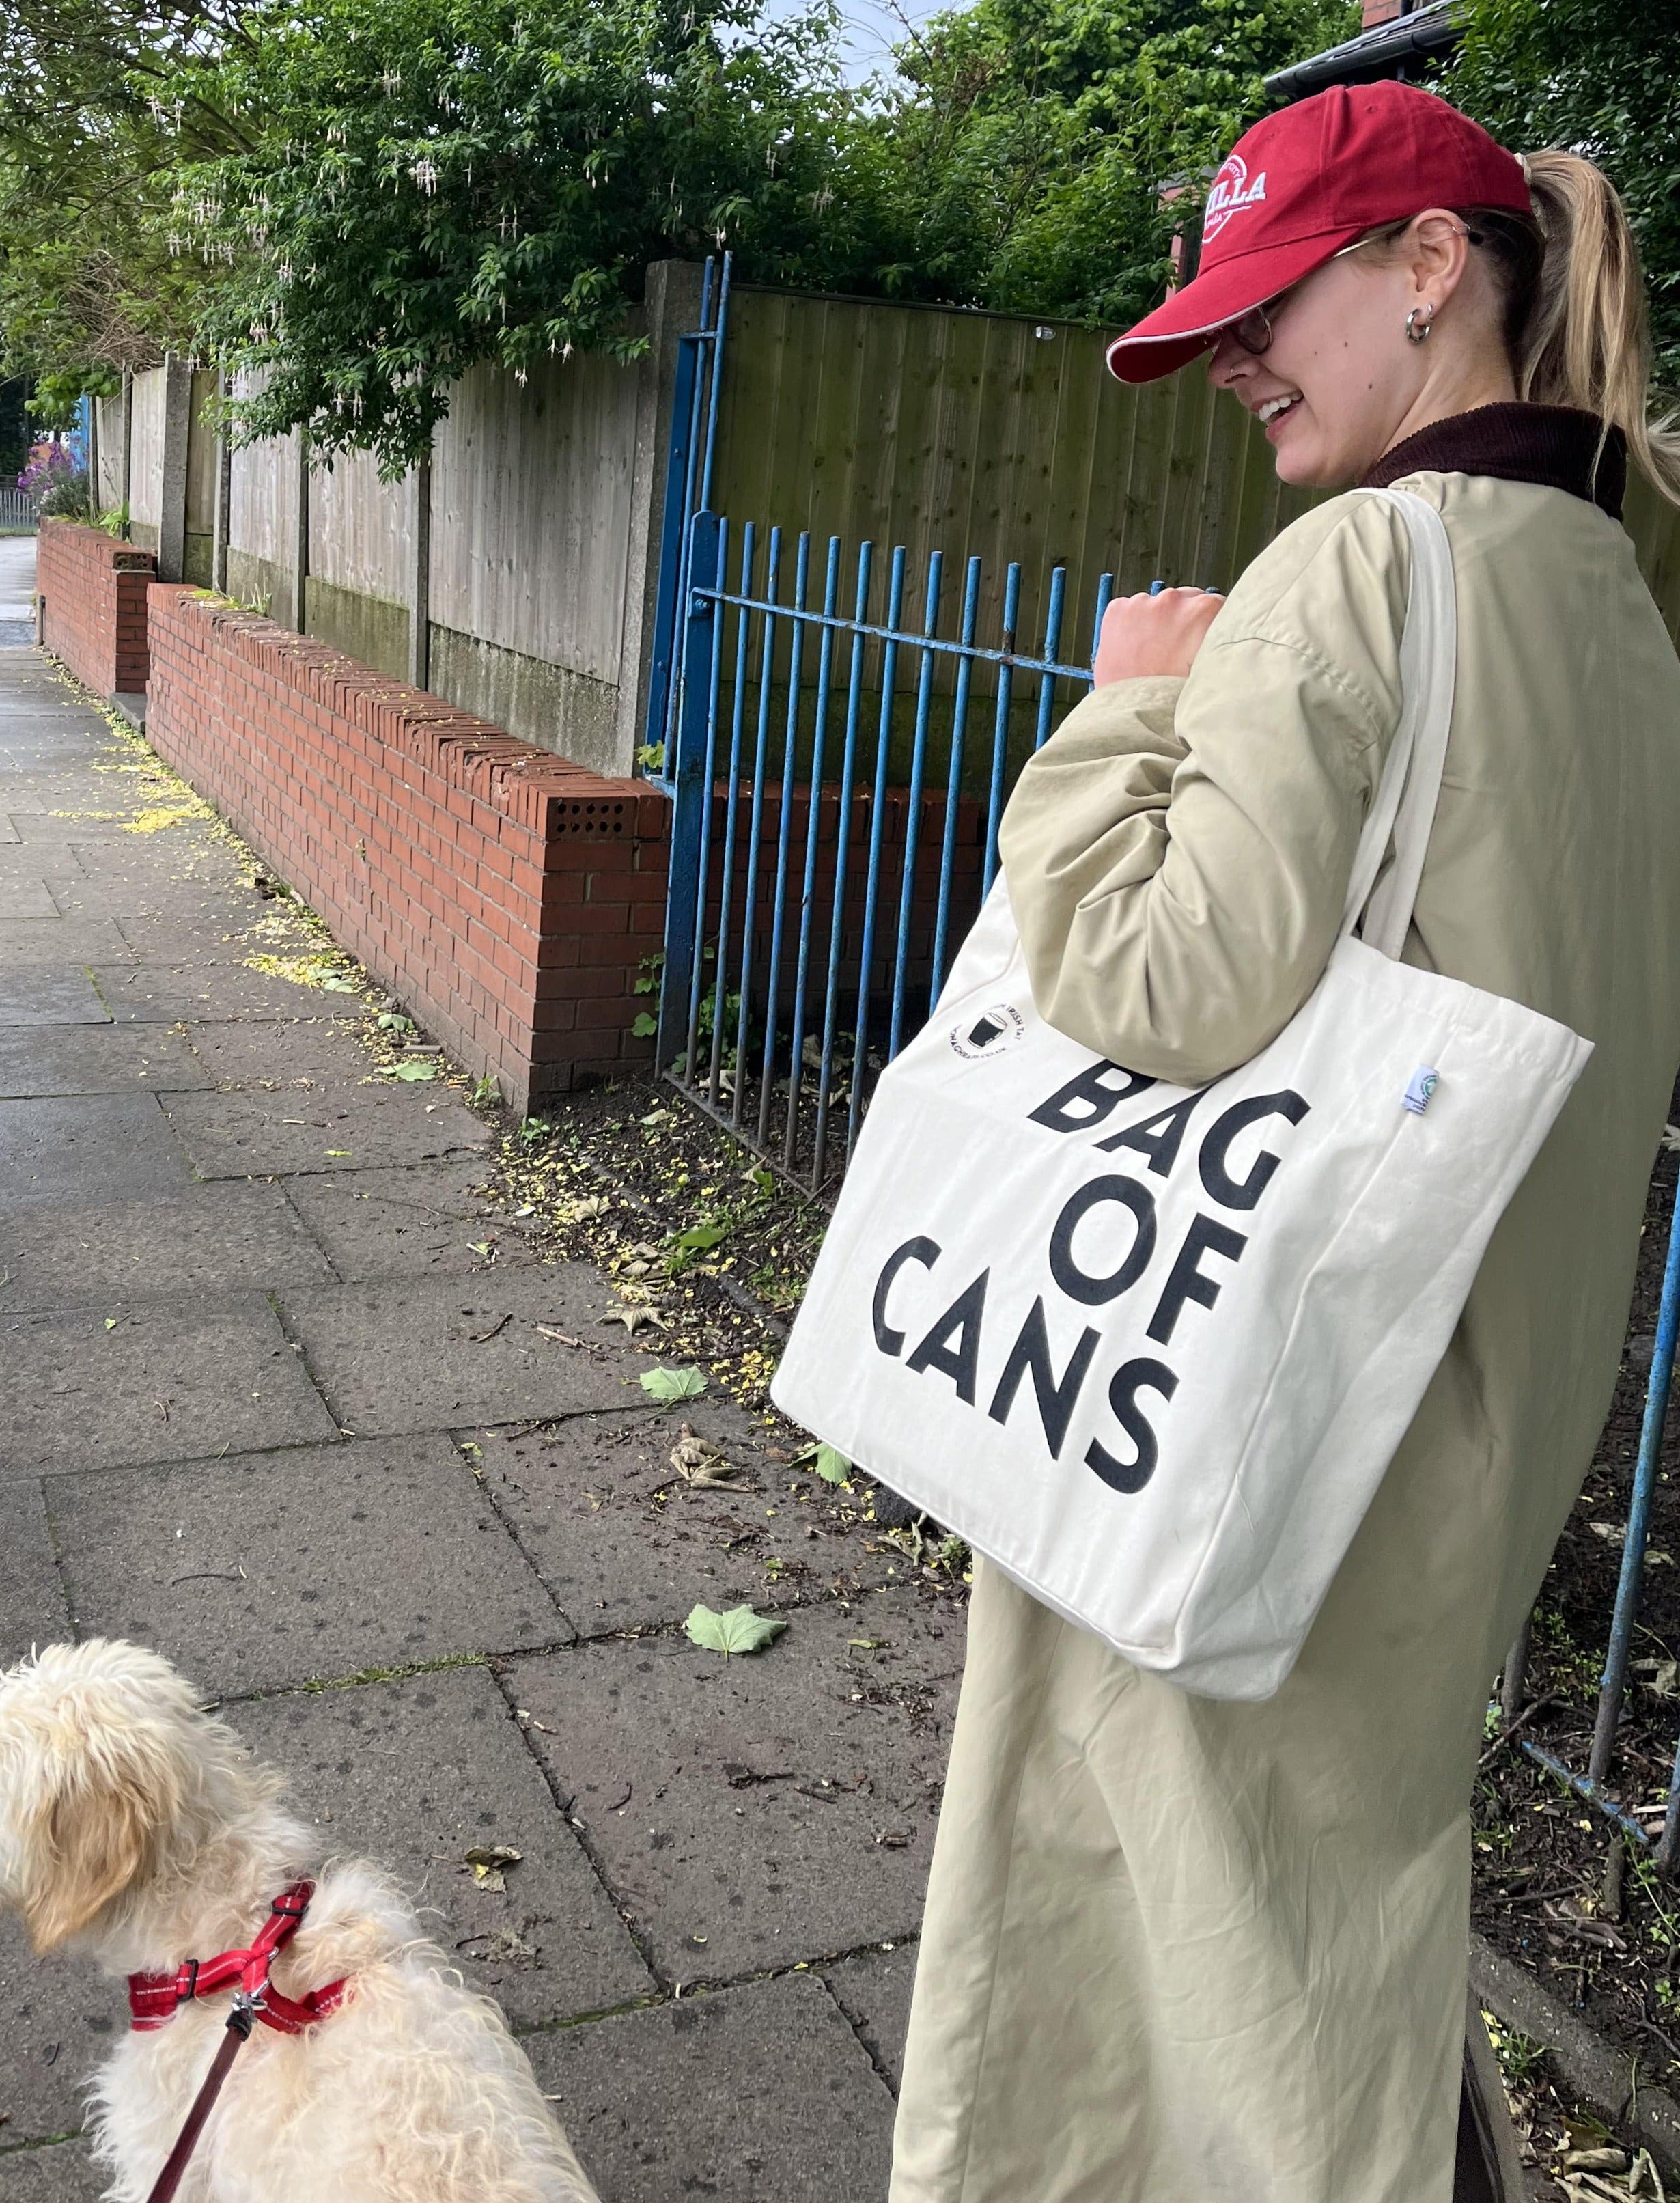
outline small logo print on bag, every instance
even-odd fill
[[[1439,1075],[1434,1068],[1420,1066],[1413,1073],[1406,1090],[1403,1099],[1406,1109],[1412,1113],[1421,1114],[1424,1112],[1438,1085]]]
[[[1025,1037],[1025,1024],[1019,1012],[1011,1005],[1005,1003],[991,1006],[953,1028],[949,1035],[950,1045],[959,1056],[970,1060],[1002,1054]]]

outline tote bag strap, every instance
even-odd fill
[[[1401,953],[1412,913],[1438,800],[1451,724],[1457,656],[1457,614],[1452,552],[1440,512],[1416,494],[1384,489],[1366,493],[1387,499],[1401,514],[1410,535],[1412,557],[1406,614],[1400,649],[1401,715],[1352,870],[1341,930],[1345,936],[1365,915],[1364,940],[1392,960]],[[1395,856],[1387,876],[1376,885],[1392,837]]]

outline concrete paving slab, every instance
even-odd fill
[[[532,1716],[531,1739],[585,1825],[592,1851],[669,1980],[719,1979],[843,1952],[915,1932],[919,1919],[963,1645],[961,1621],[932,1594],[908,1588],[794,1612],[783,1635],[763,1654],[726,1660],[679,1637],[591,1643],[513,1663],[510,1682]]]
[[[0,1363],[7,1380],[0,1393],[0,1478],[192,1459],[333,1439],[338,1428],[264,1299],[254,1292],[202,1302],[116,1304],[107,1311],[0,1317]]]
[[[543,1588],[449,1440],[433,1437],[321,1447],[50,1481],[46,1494],[79,1629],[85,1635],[126,1636],[158,1646],[203,1686],[222,1696],[280,1688],[467,1653],[551,1645],[569,1634]]]
[[[12,818],[21,842],[65,845],[119,842],[125,835],[126,815],[113,809],[109,817],[95,817],[86,811],[69,811],[65,816],[46,808],[44,803],[21,801],[6,783],[0,781],[0,800]]]
[[[0,972],[0,1027],[110,1023],[110,1014],[89,972],[77,967]]]
[[[258,1086],[272,1090],[324,1089],[329,1086],[353,1086],[373,1075],[375,1064],[358,1037],[358,1025],[328,1014],[206,1026],[194,1035],[194,1046],[213,1085],[219,1087]]]
[[[181,1091],[209,1087],[211,1077],[184,1036],[156,1026],[115,1026],[103,1025],[15,1029],[0,1025],[0,1099],[148,1091]]]
[[[44,879],[34,874],[21,872],[9,868],[0,869],[0,924],[60,918],[56,905]]]
[[[207,1178],[356,1169],[411,1162],[488,1149],[493,1137],[490,1128],[441,1090],[444,1099],[427,1100],[417,1086],[395,1084],[312,1087],[309,1091],[231,1089],[169,1096],[161,1104],[200,1175]]]
[[[896,1944],[858,1954],[822,1970],[823,1978],[878,2067],[885,2072],[895,2095],[902,2085],[903,2059],[918,1950],[914,1943]]]
[[[79,821],[91,821],[90,830],[96,835],[122,827],[131,813],[120,808],[125,798],[107,777],[86,761],[36,768],[0,752],[0,803],[14,812],[26,812],[73,827]],[[53,845],[44,834],[39,844],[43,854]]]
[[[102,727],[90,728],[70,716],[61,720],[50,714],[9,715],[0,724],[0,750],[9,770],[26,774],[85,765],[107,755],[109,738]]]
[[[93,974],[112,1016],[121,1022],[174,1023],[292,1017],[320,999],[319,991],[235,963],[174,966],[144,965],[96,965]]]
[[[351,1688],[275,1698],[230,1709],[228,1718],[262,1758],[289,1771],[297,1804],[321,1827],[331,1852],[364,1853],[383,1864],[434,1914],[425,1923],[473,1985],[497,1997],[516,2026],[615,2008],[649,1993],[653,1986],[629,1937],[528,1751],[490,1673],[477,1667]],[[464,1863],[467,1850],[497,1844],[519,1850],[522,1860],[504,1871],[504,1892],[481,1887]]]
[[[168,1296],[213,1296],[278,1285],[336,1283],[333,1271],[280,1187],[263,1182],[222,1181],[186,1186],[171,1200],[61,1211],[36,1208],[20,1216],[0,1216],[0,1314],[84,1307],[106,1313],[115,1304]]]
[[[341,1172],[288,1178],[284,1181],[289,1196],[344,1280],[358,1281],[434,1273],[463,1276],[531,1265],[534,1261],[518,1225],[491,1210],[474,1190],[486,1176],[484,1159],[416,1164],[407,1168]]]
[[[20,844],[20,838],[9,817],[0,812],[0,847]]]
[[[193,886],[212,899],[235,896],[262,901],[247,883],[247,862],[234,847],[213,837],[209,829],[188,821],[160,836],[137,836],[125,832],[85,843],[71,837],[60,851],[68,870],[80,874],[91,886],[112,897],[133,893],[145,899],[139,907],[149,907],[152,896]],[[197,914],[197,907],[182,902],[179,907],[188,915]]]
[[[0,1485],[0,1668],[26,1657],[34,1646],[69,1639],[68,1611],[53,1550],[41,1488],[35,1481]]]
[[[885,2203],[890,2166],[893,2101],[858,2041],[817,1981],[793,1976],[526,2039],[536,2070],[604,2203],[692,2203],[698,2195],[731,2203]]]
[[[94,2166],[83,2144],[70,2142],[0,2155],[0,2203],[98,2203],[107,2192],[104,2176]]]
[[[46,884],[55,913],[62,916],[62,907],[50,892],[50,882],[57,863],[56,854],[38,846],[22,844],[0,831],[0,881],[15,887],[25,883]]]
[[[67,918],[106,918],[125,926],[129,920],[166,919],[192,922],[207,929],[229,930],[251,924],[270,907],[243,885],[203,879],[193,873],[177,878],[173,869],[103,870],[96,866],[93,876],[68,863],[77,852],[49,850],[38,846],[22,848],[19,859],[29,860],[45,878],[58,912]],[[90,862],[109,851],[86,852]]]
[[[156,1097],[150,1092],[100,1096],[65,1096],[0,1101],[0,1214],[15,1214],[24,1208],[93,1207],[123,1195],[136,1200],[163,1200],[192,1183],[192,1168]]]
[[[33,966],[72,964],[85,966],[127,962],[131,956],[127,943],[114,921],[107,919],[67,919],[52,915],[0,921],[0,969],[16,972]]]
[[[651,1356],[593,1343],[611,1338],[600,1322],[612,1298],[589,1265],[569,1262],[463,1279],[422,1277],[311,1293],[285,1290],[279,1297],[289,1331],[303,1345],[311,1370],[344,1424],[360,1435],[548,1419],[612,1406],[645,1404],[638,1379]],[[587,1343],[572,1349],[542,1337],[539,1323]]]
[[[841,1509],[816,1479],[802,1475],[795,1497],[786,1465],[768,1461],[762,1450],[763,1426],[725,1401],[703,1397],[665,1415],[586,1415],[545,1429],[472,1432],[487,1486],[575,1629],[591,1637],[681,1620],[698,1598],[719,1610],[746,1602],[762,1608],[883,1583],[904,1556],[869,1547],[860,1528],[846,1527]],[[749,1488],[734,1491],[694,1486],[685,1480],[670,1459],[683,1422],[722,1450],[728,1465],[742,1472]]]
[[[201,919],[176,915],[146,917],[125,916],[116,922],[130,954],[140,963],[178,966],[234,962],[268,946],[262,937],[253,937],[253,930],[262,914],[260,904],[230,918],[209,917]]]
[[[0,1916],[0,2030],[7,2046],[0,2064],[0,2110],[11,2113],[0,2135],[6,2147],[77,2131],[84,2122],[80,2086],[91,2069],[107,2057],[127,2017],[123,1986],[100,1975],[85,1959],[59,1954],[41,1961],[31,1953],[21,1923],[13,1915]],[[3,2183],[15,2159],[0,2154],[0,2197],[11,2203],[12,2191]]]

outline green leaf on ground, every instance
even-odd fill
[[[690,1366],[681,1368],[654,1367],[641,1373],[640,1381],[644,1390],[654,1399],[663,1402],[672,1402],[698,1397],[705,1391],[708,1379],[697,1367]]]
[[[390,1074],[393,1078],[406,1083],[422,1083],[434,1080],[439,1075],[438,1065],[431,1062],[414,1061],[403,1061],[392,1067]]]
[[[700,1647],[719,1652],[725,1657],[753,1653],[763,1650],[787,1627],[785,1621],[757,1615],[749,1605],[742,1605],[722,1614],[698,1603],[687,1616],[685,1627],[688,1639]]]
[[[694,1226],[672,1236],[672,1243],[680,1248],[699,1250],[709,1250],[720,1243],[728,1235],[729,1227],[726,1225]]]
[[[837,1449],[823,1442],[816,1442],[807,1446],[792,1458],[791,1466],[811,1468],[825,1481],[832,1485],[843,1485],[849,1479],[853,1464]]]

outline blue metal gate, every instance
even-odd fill
[[[729,286],[728,261],[706,273],[702,328],[682,343],[663,533],[669,582],[658,599],[647,755],[675,800],[658,1054],[661,1071],[773,1164],[817,1194],[844,1172],[875,1077],[922,1025],[940,990],[955,944],[993,879],[1003,803],[1020,765],[1091,682],[1088,654],[1113,588],[1102,575],[1077,662],[1064,662],[1065,570],[1050,573],[1037,650],[1019,647],[1023,567],[1011,563],[991,590],[992,633],[981,631],[989,576],[971,556],[950,588],[943,552],[911,576],[905,547],[813,539],[722,516],[710,505]]]

